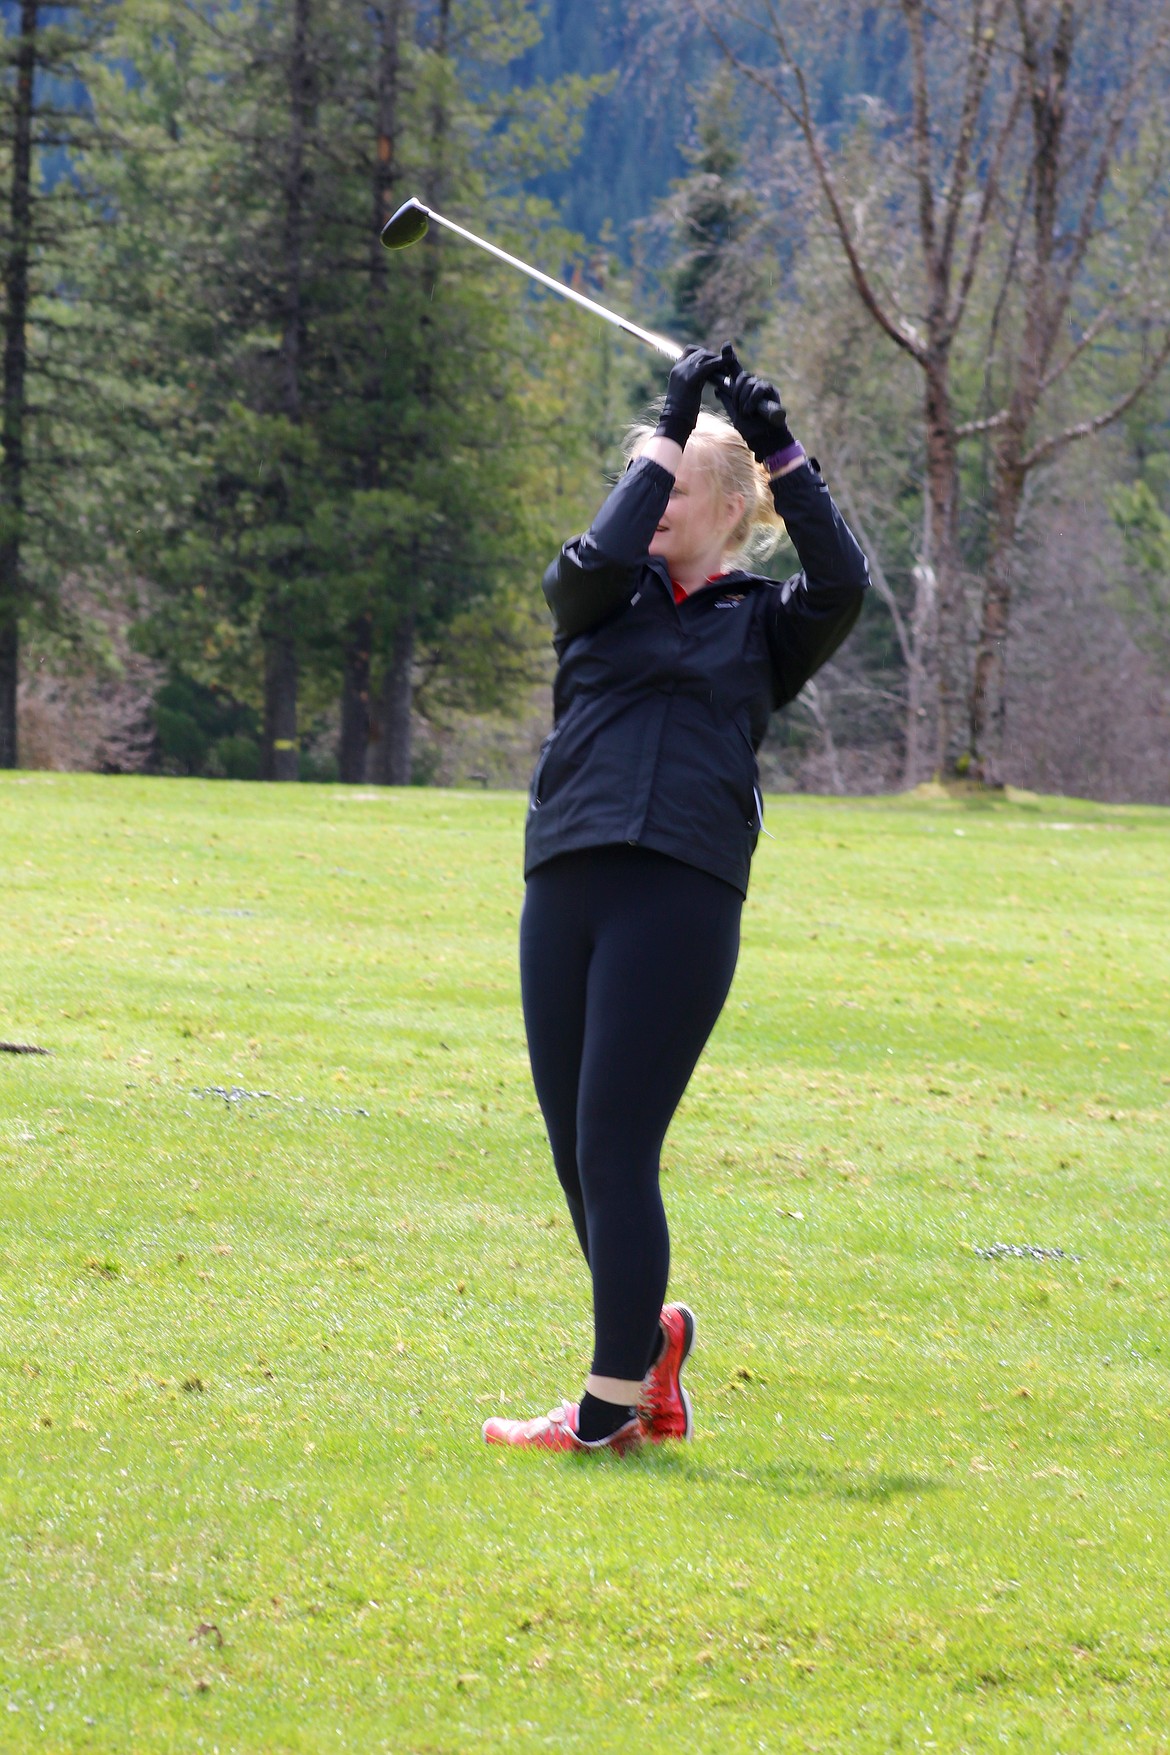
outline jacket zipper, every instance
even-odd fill
[[[776,839],[764,825],[764,806],[761,792],[757,781],[753,779],[752,790],[756,813],[756,823],[748,826],[756,828],[769,839]],[[749,739],[738,722],[734,722],[737,731],[743,740],[751,755],[754,769],[756,765],[756,756]]]

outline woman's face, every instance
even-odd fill
[[[694,463],[685,451],[667,504],[649,547],[649,555],[663,559],[673,577],[679,578],[699,565],[712,572],[718,570],[727,538],[739,515],[739,507],[729,508],[723,504],[711,476]]]

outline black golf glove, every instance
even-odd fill
[[[725,343],[720,362],[721,374],[715,378],[715,393],[735,426],[759,462],[795,444],[777,389],[770,382],[744,371],[732,347]]]
[[[665,400],[655,435],[669,438],[683,447],[693,431],[700,411],[703,388],[724,367],[720,357],[700,347],[687,347],[670,372]]]

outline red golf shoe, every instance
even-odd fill
[[[681,1384],[681,1371],[694,1345],[695,1319],[689,1308],[681,1304],[668,1304],[661,1311],[660,1323],[665,1339],[663,1350],[645,1378],[639,1412],[644,1436],[654,1443],[670,1438],[691,1439],[693,1432],[693,1413],[690,1398]]]
[[[590,1452],[610,1450],[620,1454],[642,1443],[644,1431],[640,1418],[631,1419],[608,1438],[588,1444],[577,1436],[578,1404],[566,1402],[547,1415],[526,1421],[493,1417],[484,1422],[483,1437],[488,1444],[563,1452]]]

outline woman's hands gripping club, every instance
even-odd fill
[[[684,447],[697,422],[704,387],[710,383],[732,422],[760,462],[792,446],[795,442],[787,423],[786,414],[775,386],[761,377],[745,372],[731,344],[724,344],[720,356],[695,345],[686,349],[671,369],[663,408],[656,433]]]
[[[758,460],[762,461],[795,445],[777,389],[767,380],[744,371],[731,345],[725,343],[719,362],[719,370],[711,375],[715,393],[734,425]]]

